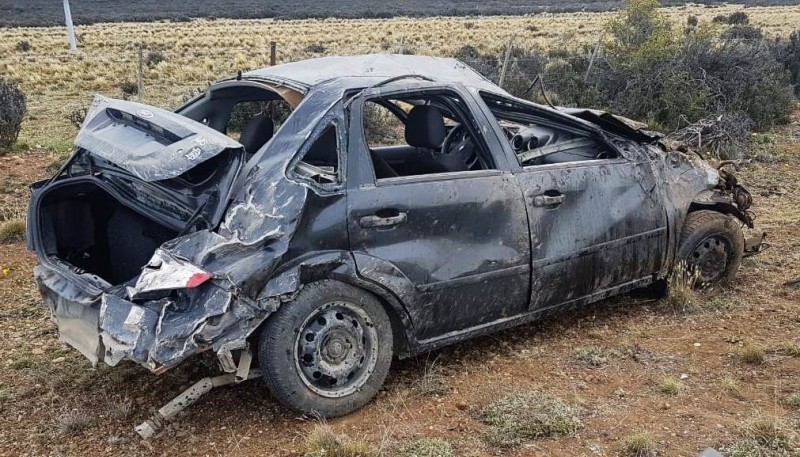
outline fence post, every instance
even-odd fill
[[[276,42],[274,41],[270,41],[270,66],[275,66],[276,64]]]
[[[603,33],[600,37],[592,55],[586,72],[584,78],[584,83],[587,83],[595,61],[596,57],[600,50],[605,34]]]
[[[502,88],[510,56],[513,43],[516,37],[515,33],[510,39],[507,45],[503,65],[501,71],[498,85]]]
[[[138,49],[138,60],[137,83],[137,101],[141,102],[143,93],[143,49],[141,44],[139,44]]]
[[[69,4],[69,0],[64,0],[63,5],[65,16],[65,22],[67,30],[67,35],[69,46],[71,52],[77,52],[77,44],[74,31],[74,27],[72,19],[70,6]]]
[[[397,53],[399,54],[403,54],[404,50],[404,45],[405,37],[404,35],[400,37],[400,42],[399,44]]]

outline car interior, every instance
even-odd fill
[[[586,133],[575,128],[564,125],[558,125],[556,121],[545,119],[530,107],[510,100],[483,94],[483,99],[501,127],[521,165],[531,166],[617,158],[617,152]]]
[[[487,151],[485,144],[477,134],[477,129],[462,101],[450,94],[425,94],[401,98],[373,98],[366,101],[361,119],[376,179],[483,170],[495,168]]]
[[[291,112],[293,105],[279,93],[261,85],[245,84],[237,85],[233,84],[209,88],[201,98],[181,108],[178,112],[186,117],[203,123],[214,129],[231,137],[243,145],[249,159],[269,141]]]

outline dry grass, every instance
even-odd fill
[[[666,395],[675,396],[686,390],[686,386],[677,379],[672,377],[666,377],[661,380],[658,384],[658,391]]]
[[[24,123],[19,143],[62,151],[68,148],[76,132],[68,117],[70,112],[87,105],[95,93],[121,97],[120,84],[136,74],[137,43],[146,43],[145,56],[157,49],[163,58],[144,67],[144,102],[175,108],[190,88],[204,86],[207,81],[269,65],[269,41],[277,41],[279,63],[320,56],[318,51],[323,48],[328,56],[380,52],[397,52],[402,41],[404,49],[427,55],[451,55],[464,44],[471,44],[483,52],[498,54],[511,35],[517,34],[516,44],[525,48],[556,49],[596,44],[606,21],[615,14],[582,12],[521,16],[402,18],[385,19],[241,20],[198,20],[182,23],[131,23],[86,25],[77,27],[80,51],[76,56],[68,53],[62,27],[0,29],[0,74],[20,82],[28,96],[30,117],[38,121]],[[795,28],[800,16],[800,6],[766,8],[756,7],[746,9],[751,21],[763,27],[768,34],[787,36]],[[666,15],[682,26],[690,14],[709,24],[713,16],[741,10],[737,5],[711,9],[699,7],[665,8]],[[31,50],[22,54],[15,48],[20,41],[29,41]]]
[[[720,380],[720,386],[722,390],[730,395],[739,395],[740,391],[740,386],[739,382],[735,378],[729,377],[725,377]]]
[[[570,435],[583,427],[578,408],[567,403],[561,399],[543,391],[534,390],[514,393],[486,406],[481,412],[481,420],[490,427],[485,436],[486,441],[493,445],[504,447],[515,446],[527,440],[543,437]]]
[[[748,340],[739,351],[739,356],[742,361],[748,364],[755,365],[760,365],[766,362],[766,353],[763,347]]]
[[[797,457],[800,453],[800,438],[797,431],[782,419],[776,416],[757,414],[743,424],[740,430],[741,439],[731,445],[726,456],[731,457]]]
[[[654,437],[646,433],[640,433],[626,437],[623,441],[623,446],[622,455],[628,457],[654,457],[658,455],[658,442]]]
[[[574,357],[578,360],[592,367],[601,367],[607,364],[611,355],[609,351],[599,346],[594,345],[590,346],[584,346],[576,348],[573,353]]]
[[[447,378],[444,374],[441,367],[438,365],[436,360],[430,362],[426,362],[422,375],[418,378],[414,380],[411,387],[412,391],[415,396],[439,396],[449,394],[452,389]]]
[[[21,219],[14,219],[16,220],[11,220],[0,222],[0,244],[7,244],[25,241],[26,227],[25,221]]]
[[[694,289],[699,278],[699,272],[692,268],[690,268],[686,262],[680,261],[675,266],[671,274],[668,279],[667,294],[664,300],[670,308],[677,312],[686,312],[690,310],[695,306],[696,296]]]
[[[790,394],[786,399],[786,404],[792,407],[796,408],[800,408],[800,393]]]
[[[93,424],[94,420],[87,412],[73,409],[64,412],[57,417],[55,425],[58,432],[63,436],[72,437],[80,435]]]
[[[303,442],[301,454],[305,457],[376,457],[379,452],[367,442],[363,440],[351,438],[344,434],[336,434],[328,424],[317,424],[312,431]]]
[[[794,342],[784,342],[779,345],[776,351],[779,354],[791,357],[800,357],[800,345]]]
[[[438,438],[423,438],[414,441],[397,443],[384,453],[382,457],[453,457],[456,455],[451,445],[448,441]]]

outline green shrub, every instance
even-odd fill
[[[26,99],[25,95],[17,83],[0,77],[0,156],[4,149],[12,147],[16,142],[27,110]]]

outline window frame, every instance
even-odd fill
[[[287,179],[309,185],[322,193],[336,193],[341,191],[345,188],[347,177],[347,125],[334,107],[320,119],[308,137],[304,141],[298,150],[293,156],[286,169],[286,175]],[[326,130],[332,126],[336,129],[337,167],[337,181],[332,183],[321,183],[296,172],[296,168],[317,140],[321,138]]]
[[[489,140],[480,127],[482,112],[471,104],[472,100],[468,95],[452,86],[444,86],[439,83],[435,84],[415,83],[417,87],[401,89],[393,88],[382,88],[360,93],[351,105],[346,116],[349,120],[349,130],[351,137],[355,132],[361,139],[349,143],[354,146],[358,145],[360,150],[359,154],[367,165],[368,171],[362,171],[359,175],[361,185],[369,185],[380,187],[407,183],[443,181],[501,174],[503,162],[498,161],[498,155],[494,152]],[[457,114],[471,120],[466,124],[469,131],[478,142],[484,156],[489,159],[494,168],[481,170],[435,173],[419,175],[401,176],[377,179],[364,128],[363,113],[365,104],[376,99],[383,101],[390,98],[411,98],[416,95],[424,96],[437,95],[443,95],[453,97],[461,102],[448,107]],[[405,119],[401,119],[405,125]]]

